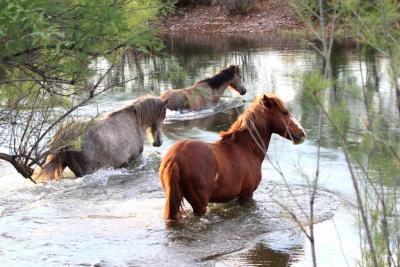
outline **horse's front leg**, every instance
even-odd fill
[[[246,177],[248,178],[244,180],[244,184],[238,197],[238,201],[241,205],[242,204],[249,201],[253,199],[253,194],[254,192],[257,188],[261,180],[261,172],[260,174],[256,176]]]
[[[68,151],[66,152],[65,161],[65,165],[69,167],[69,168],[77,177],[81,177],[87,173],[84,167],[82,166],[84,165],[86,161],[85,161],[84,157],[81,152],[75,151]]]

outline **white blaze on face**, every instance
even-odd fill
[[[291,119],[294,124],[300,129],[304,132],[304,129],[303,128],[296,118],[292,115],[291,114]]]
[[[149,142],[152,144],[153,144],[155,140],[154,141],[154,136],[151,128],[150,126],[147,130],[147,134]]]
[[[304,133],[304,137],[300,138],[302,139],[297,142],[294,143],[296,144],[300,144],[304,142],[305,137],[305,133],[304,129],[295,117],[291,114],[291,119],[292,123],[296,125],[298,129],[302,131]]]

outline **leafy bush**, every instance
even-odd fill
[[[229,12],[231,14],[245,14],[251,11],[254,7],[256,3],[256,0],[221,0],[220,2],[222,3]]]
[[[41,164],[46,155],[47,138],[59,123],[70,116],[76,109],[97,95],[121,83],[107,82],[109,75],[122,64],[122,55],[129,49],[137,53],[156,52],[162,48],[161,40],[153,35],[149,24],[160,15],[172,9],[171,0],[163,3],[162,0],[126,0],[122,1],[98,0],[65,0],[61,1],[47,0],[0,0],[0,148],[1,146],[0,159],[10,162],[20,174],[27,178],[31,177],[34,165]],[[97,63],[103,61],[108,63]]]

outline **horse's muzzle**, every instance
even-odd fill
[[[160,147],[162,145],[162,141],[155,141],[151,144],[155,147]]]
[[[292,139],[293,143],[297,145],[300,144],[302,144],[304,142],[306,135],[304,131],[300,132],[302,133],[294,134],[292,136],[293,138]]]

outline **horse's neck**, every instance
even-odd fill
[[[219,87],[218,88],[214,88],[213,90],[213,94],[214,96],[219,98],[224,92],[229,85],[231,81],[230,80],[226,82]]]
[[[225,90],[229,85],[231,81],[230,79],[229,81],[227,81],[223,84],[217,88],[212,88],[206,83],[208,82],[202,82],[197,84],[192,88],[206,87],[211,88],[213,99],[217,102]]]
[[[254,126],[254,127],[249,126],[248,128],[238,133],[237,132],[231,142],[235,143],[239,145],[243,148],[250,151],[252,153],[262,162],[268,149],[272,133],[267,129],[258,128]]]
[[[122,128],[134,128],[140,130],[140,132],[144,132],[150,125],[150,123],[144,122],[141,121],[138,117],[134,115],[136,113],[130,112],[120,112],[108,118],[109,121],[113,121],[117,124],[121,124],[126,126]]]

